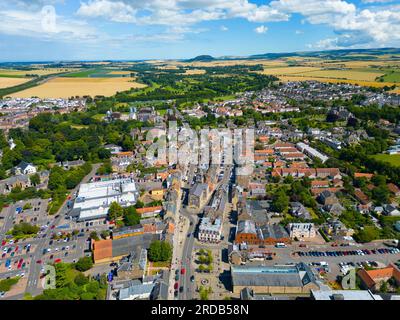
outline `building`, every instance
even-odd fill
[[[393,277],[399,287],[400,283],[400,271],[397,267],[390,263],[386,268],[375,269],[371,270],[360,269],[357,274],[361,282],[361,286],[366,289],[373,291],[373,292],[379,290],[381,284],[387,281]]]
[[[332,192],[328,190],[325,190],[319,194],[318,199],[318,200],[322,205],[326,206],[335,204],[339,203],[339,201],[335,194]]]
[[[127,235],[124,237],[120,237],[113,239],[94,241],[92,245],[93,258],[95,263],[100,263],[117,262],[124,257],[128,255],[133,251],[138,248],[142,248],[149,249],[150,243],[154,240],[160,240],[160,235],[154,234],[146,234],[142,231],[135,235]]]
[[[268,267],[266,266],[231,266],[231,274],[233,289],[234,293],[239,294],[244,288],[248,288],[257,294],[301,294],[308,295],[310,291],[319,289],[318,285],[311,269],[305,264],[301,262],[294,265],[277,265]]]
[[[311,290],[311,299],[316,300],[383,300],[381,296],[375,295],[369,290]]]
[[[116,202],[124,207],[134,205],[138,199],[139,195],[135,182],[132,178],[119,178],[117,179],[107,180],[81,184],[76,198],[74,202],[73,207],[69,214],[71,217],[80,221],[84,221],[98,219],[102,219],[107,218],[108,210],[112,202]]]
[[[163,209],[163,207],[161,206],[151,206],[153,207],[148,207],[140,208],[136,209],[136,212],[142,217],[140,218],[145,218],[154,217],[160,215]]]
[[[316,158],[320,160],[323,164],[324,163],[330,158],[317,150],[302,142],[300,142],[296,144],[296,145],[299,150],[307,155],[312,158]]]
[[[150,299],[151,294],[155,286],[155,283],[151,282],[142,282],[138,280],[136,281],[132,281],[130,285],[126,288],[120,289],[120,290],[118,294],[118,299],[121,300],[146,300]]]
[[[289,223],[288,227],[290,238],[295,239],[295,238],[299,239],[308,238],[314,238],[316,235],[316,231],[315,227],[313,223]]]
[[[189,192],[189,197],[188,202],[189,206],[199,208],[204,205],[206,200],[207,200],[208,194],[208,185],[204,183],[198,183],[200,184],[196,184],[191,188]]]
[[[28,163],[23,161],[15,167],[13,169],[13,174],[18,175],[27,175],[34,174],[37,172],[37,168],[31,163]]]
[[[235,239],[235,243],[241,245],[270,245],[278,243],[290,243],[290,239],[289,235],[285,229],[281,225],[277,224],[264,223],[260,225],[256,225],[255,221],[248,219],[244,220],[239,220],[237,225]]]
[[[115,155],[122,152],[123,148],[120,146],[113,144],[108,144],[103,147],[108,150],[109,150],[112,155]]]
[[[298,218],[309,219],[311,219],[311,215],[309,211],[304,207],[304,205],[299,202],[291,202],[291,205],[290,214]]]
[[[218,218],[213,221],[209,217],[205,217],[201,219],[199,227],[198,236],[199,241],[203,242],[218,243],[221,241],[222,231],[222,224],[220,219]]]

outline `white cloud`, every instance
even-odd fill
[[[222,25],[220,28],[221,31],[228,31],[229,30],[226,26]]]
[[[45,40],[57,39],[58,40],[92,40],[97,39],[98,35],[94,28],[83,22],[77,20],[67,19],[61,16],[55,16],[54,25],[50,28],[45,24],[46,20],[41,11],[32,12],[16,10],[2,10],[0,13],[0,19],[2,22],[0,25],[0,33],[19,36],[26,36],[44,39]]]
[[[296,35],[300,35],[304,34],[304,31],[300,30],[296,30],[295,33]]]
[[[98,0],[92,1],[92,0],[87,3],[81,3],[81,5],[77,12],[79,16],[91,17],[92,18],[100,17],[108,19],[112,21],[119,22],[135,22],[136,10],[129,5],[121,1],[113,2],[115,1],[102,0]]]
[[[268,27],[267,27],[263,25],[260,26],[255,28],[254,31],[259,34],[264,34],[268,31]]]

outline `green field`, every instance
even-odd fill
[[[72,73],[67,74],[63,77],[74,78],[114,78],[127,77],[127,75],[115,74],[111,74],[111,72],[115,71],[119,71],[117,70],[102,68],[91,68],[93,69],[88,69]]]
[[[378,154],[373,156],[371,156],[375,159],[380,161],[389,163],[394,166],[400,166],[400,155],[379,154]]]
[[[391,72],[389,73],[384,76],[383,77],[385,82],[400,82],[400,72]]]

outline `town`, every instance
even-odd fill
[[[269,77],[264,88],[235,93],[229,99],[177,104],[174,99],[163,99],[161,105],[151,100],[119,104],[110,98],[64,100],[6,99],[1,101],[0,230],[1,251],[0,268],[0,299],[115,300],[295,300],[300,298],[314,300],[395,300],[400,296],[400,219],[399,154],[400,128],[399,95],[350,84],[325,84],[311,81],[281,83]],[[204,141],[199,145],[181,138],[195,135],[205,129],[229,130],[250,128],[254,134],[253,148],[240,154],[239,158],[249,156],[251,168],[250,172],[243,171],[244,164],[223,154],[218,161],[196,162],[193,155],[215,141]],[[165,152],[157,148],[152,159],[147,156],[153,148],[174,140],[167,132],[172,120],[177,126],[178,161],[172,161],[171,155],[160,157]],[[213,155],[220,149],[210,146]],[[52,279],[52,269],[57,277]]]

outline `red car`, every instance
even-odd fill
[[[42,262],[42,260],[37,260],[36,263],[41,264]]]
[[[59,259],[55,259],[54,262],[55,263],[60,263],[62,260],[58,258]]]
[[[7,243],[6,240],[3,240],[1,244],[1,246],[3,246]]]
[[[19,247],[20,246],[16,246],[15,251],[16,253],[18,251]]]
[[[177,290],[179,288],[179,284],[177,281],[174,285],[174,289]]]
[[[181,274],[184,275],[186,271],[185,268],[182,268],[181,270]]]

